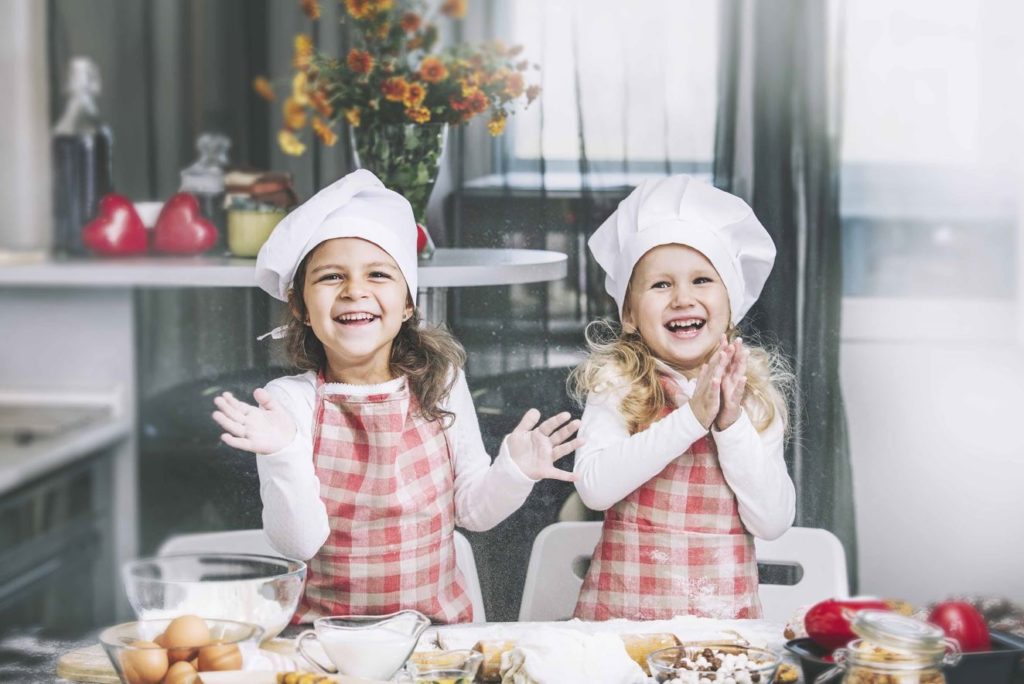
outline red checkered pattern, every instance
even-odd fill
[[[725,619],[761,617],[753,539],[739,518],[737,501],[721,470],[713,440],[705,435],[654,477],[607,511],[603,528],[575,610],[575,617],[590,620],[621,618],[640,620],[668,619],[685,614]],[[662,377],[668,396],[678,397],[678,391],[670,379]]]
[[[309,563],[305,591],[295,621],[305,623],[324,615],[373,615],[413,608],[439,623],[469,622],[473,617],[462,574],[456,566],[454,544],[454,472],[446,436],[439,421],[428,421],[417,415],[416,404],[407,387],[390,394],[359,396],[329,393],[322,377],[318,382],[313,440],[315,469],[321,484],[320,495],[326,506],[331,530],[328,540]]]

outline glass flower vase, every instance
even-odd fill
[[[447,133],[447,124],[374,124],[365,122],[361,126],[350,128],[351,141],[356,165],[372,172],[389,188],[400,193],[410,201],[416,221],[424,228],[419,252],[420,258],[430,258],[435,248],[426,227],[426,208],[438,175],[440,158],[443,151]]]

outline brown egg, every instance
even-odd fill
[[[134,648],[123,651],[121,657],[122,668],[128,684],[156,684],[160,682],[168,670],[168,653],[154,642],[146,641],[136,641],[131,644]]]
[[[162,642],[169,650],[169,659],[171,663],[190,660],[196,657],[196,649],[210,643],[210,635],[208,627],[203,619],[193,615],[183,615],[173,620],[167,627],[162,636]]]
[[[233,644],[215,644],[199,649],[199,663],[198,670],[201,672],[231,670],[241,670],[243,662],[242,655],[237,645]]]
[[[201,681],[195,668],[189,662],[179,662],[170,666],[167,672],[163,684],[199,684]]]

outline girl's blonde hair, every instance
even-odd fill
[[[403,323],[393,341],[389,361],[392,374],[396,376],[405,375],[411,391],[419,405],[419,414],[428,421],[441,420],[444,427],[450,427],[455,417],[454,413],[443,408],[442,404],[451,392],[457,380],[457,371],[465,365],[466,355],[462,346],[444,327],[422,326],[418,314],[414,311],[413,315]],[[296,271],[289,298],[291,313],[287,322],[286,347],[289,359],[298,369],[318,371],[325,369],[327,360],[325,349],[311,327],[305,324],[308,311],[303,296],[306,268],[315,248],[302,261]]]
[[[635,328],[628,330],[606,320],[597,320],[587,326],[586,335],[590,355],[582,364],[573,370],[568,381],[570,394],[582,405],[590,393],[608,391],[625,385],[628,390],[620,405],[620,411],[625,418],[631,435],[642,431],[661,418],[665,410],[672,407],[659,379],[655,356]],[[776,350],[760,346],[746,345],[751,354],[747,362],[746,381],[743,405],[757,430],[764,431],[778,415],[788,427],[788,399],[794,378],[784,358]],[[737,336],[738,332],[731,324],[726,334],[730,342]]]

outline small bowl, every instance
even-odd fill
[[[125,623],[107,628],[100,635],[100,641],[122,684],[144,684],[162,680],[169,665],[168,650],[158,646],[134,646],[137,641],[151,642],[164,632],[172,620],[144,620]],[[234,621],[206,619],[206,624],[210,631],[211,640],[218,641],[217,647],[236,646],[240,653],[243,664],[257,655],[263,630],[257,625]],[[241,669],[232,664],[231,669]]]
[[[458,650],[414,653],[410,659],[408,667],[415,683],[426,684],[439,681],[449,682],[453,684],[472,684],[483,661],[483,653],[474,650],[464,649]]]
[[[245,554],[196,553],[145,558],[127,563],[122,567],[122,576],[129,601],[139,620],[170,619],[185,614],[193,614],[205,618],[240,621],[262,627],[264,641],[276,637],[289,623],[301,598],[306,571],[305,563],[280,557]]]
[[[758,674],[760,682],[771,682],[781,662],[781,656],[767,649],[726,643],[718,644],[702,644],[696,645],[686,645],[669,647],[652,652],[647,658],[648,667],[651,674],[659,684],[671,682],[678,678],[685,682],[693,675],[694,671],[685,667],[683,660],[696,660],[706,649],[728,655],[745,655],[750,660],[758,663],[756,667],[744,669],[751,674]],[[701,681],[716,682],[725,682],[727,678],[732,679],[733,673],[717,672],[700,672]]]

